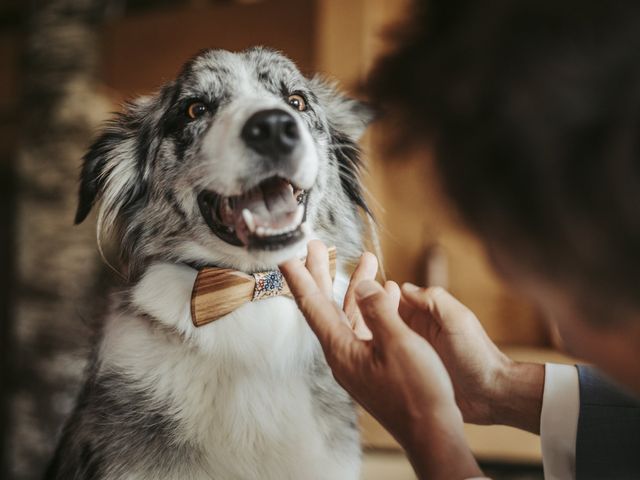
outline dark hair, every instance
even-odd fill
[[[398,141],[413,145],[429,144],[435,149],[437,168],[445,189],[467,223],[492,248],[499,248],[508,258],[546,280],[569,289],[581,307],[590,312],[592,320],[608,311],[608,318],[640,311],[640,3],[636,0],[597,1],[587,0],[510,0],[472,1],[432,0],[414,3],[408,24],[396,32],[396,49],[378,62],[366,87],[374,103],[384,112],[398,116]]]

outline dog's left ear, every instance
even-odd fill
[[[319,76],[315,76],[310,81],[310,89],[316,96],[327,112],[330,128],[341,136],[345,136],[354,141],[358,141],[361,137],[369,124],[376,117],[373,108],[365,102],[348,97],[341,92],[334,83],[328,82]]]
[[[317,96],[325,111],[328,122],[331,150],[337,162],[340,173],[340,179],[344,191],[351,201],[363,209],[371,217],[372,213],[367,203],[360,177],[362,168],[361,153],[357,143],[370,123],[374,118],[374,112],[366,103],[348,97],[343,94],[332,84],[328,83],[319,77],[314,77],[310,82],[310,90]]]

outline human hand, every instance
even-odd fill
[[[353,275],[345,302],[345,312],[332,301],[332,286],[326,247],[319,241],[309,243],[306,265],[295,259],[287,262],[280,267],[301,310],[318,338],[336,380],[397,439],[406,450],[418,474],[435,478],[467,478],[477,476],[481,473],[464,439],[460,412],[455,404],[453,387],[446,370],[435,351],[424,338],[412,331],[398,315],[400,292],[395,282],[387,282],[384,288],[372,280],[377,272],[375,257],[365,254]]]
[[[451,377],[457,403],[466,422],[480,424],[502,424],[509,425],[539,434],[541,406],[544,384],[544,365],[514,362],[501,352],[490,339],[474,314],[470,310],[442,288],[421,288],[405,283],[402,288],[402,299],[399,310],[401,316],[410,328],[428,341],[438,353]]]

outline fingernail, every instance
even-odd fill
[[[373,281],[366,280],[360,282],[356,287],[355,292],[358,299],[363,299],[375,294],[379,291],[380,287],[377,283]]]
[[[407,292],[408,293],[415,293],[421,290],[421,288],[409,282],[405,282],[402,286],[402,290]]]

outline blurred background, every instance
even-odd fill
[[[407,0],[256,0],[252,1],[176,0],[1,0],[0,7],[0,425],[1,479],[38,479],[51,452],[64,419],[72,408],[93,338],[94,327],[99,324],[109,289],[118,284],[100,260],[95,243],[95,218],[78,227],[72,227],[81,157],[101,122],[127,98],[152,91],[174,76],[184,61],[200,49],[210,47],[238,50],[261,43],[281,50],[308,73],[319,71],[339,81],[346,91],[355,91],[378,55],[390,46],[382,33],[406,13]],[[555,352],[553,337],[537,311],[517,297],[494,275],[479,244],[459,223],[434,182],[429,158],[424,155],[399,159],[382,158],[380,146],[389,125],[375,124],[364,140],[369,170],[366,180],[381,227],[387,274],[392,280],[445,285],[477,314],[494,340],[517,359],[570,361]],[[542,478],[539,441],[535,436],[507,428],[468,426],[467,433],[474,452],[493,478]],[[391,438],[369,417],[362,415],[362,429],[366,452],[363,479],[414,479],[409,465]]]

